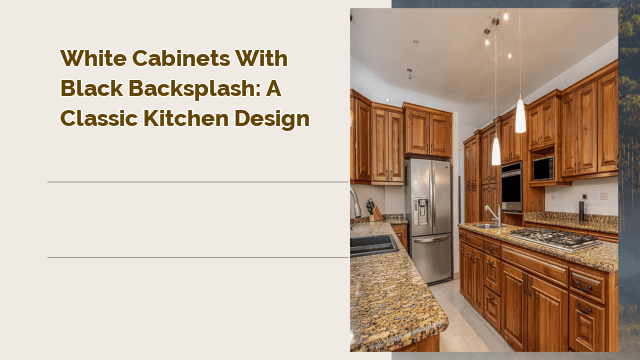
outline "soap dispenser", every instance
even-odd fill
[[[585,217],[584,208],[585,200],[587,199],[587,195],[585,193],[583,196],[583,200],[581,201],[579,201],[579,220],[580,222],[584,222],[585,221]]]

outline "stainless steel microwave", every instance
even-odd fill
[[[547,156],[549,157],[540,158],[533,161],[533,181],[553,180],[555,177],[554,170],[555,166],[554,161],[554,156]]]

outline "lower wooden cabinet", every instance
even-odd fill
[[[598,304],[570,293],[569,300],[569,346],[573,351],[590,352],[602,352],[605,348],[605,309]]]
[[[488,288],[484,286],[484,296],[483,303],[484,305],[483,309],[484,317],[498,332],[501,332],[501,297],[497,294]]]
[[[542,254],[487,238],[477,233],[460,230],[460,248],[461,292],[465,298],[505,339],[516,351],[539,352],[566,352],[571,351],[588,352],[617,351],[617,273],[605,273]]]
[[[408,246],[407,232],[407,228],[406,225],[393,225],[392,227],[397,236],[407,252],[409,251]]]

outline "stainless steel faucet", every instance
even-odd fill
[[[496,221],[496,225],[501,226],[501,209],[499,204],[497,208],[498,213],[497,217],[489,207],[487,204],[485,207],[485,211],[489,211],[492,215],[493,217]]]
[[[357,195],[354,190],[350,187],[350,192],[354,202],[354,216],[356,219],[361,217],[361,209],[359,204]],[[352,224],[350,228],[352,229],[355,224],[356,223]]]

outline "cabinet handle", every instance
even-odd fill
[[[490,301],[492,301],[496,298],[490,294],[489,293],[488,297]]]
[[[576,305],[578,308],[583,314],[587,314],[593,310],[590,308],[587,310],[583,310],[580,306],[579,302],[577,302]]]
[[[528,288],[527,291],[529,295],[529,297],[531,297],[530,288],[530,287],[532,280],[533,279],[529,278]]]
[[[523,293],[526,294],[526,286],[524,286],[525,283],[526,285],[526,274],[523,275]]]
[[[587,288],[585,288],[581,286],[579,281],[576,281],[576,285],[580,290],[584,292],[587,292],[593,287],[589,285]]]

